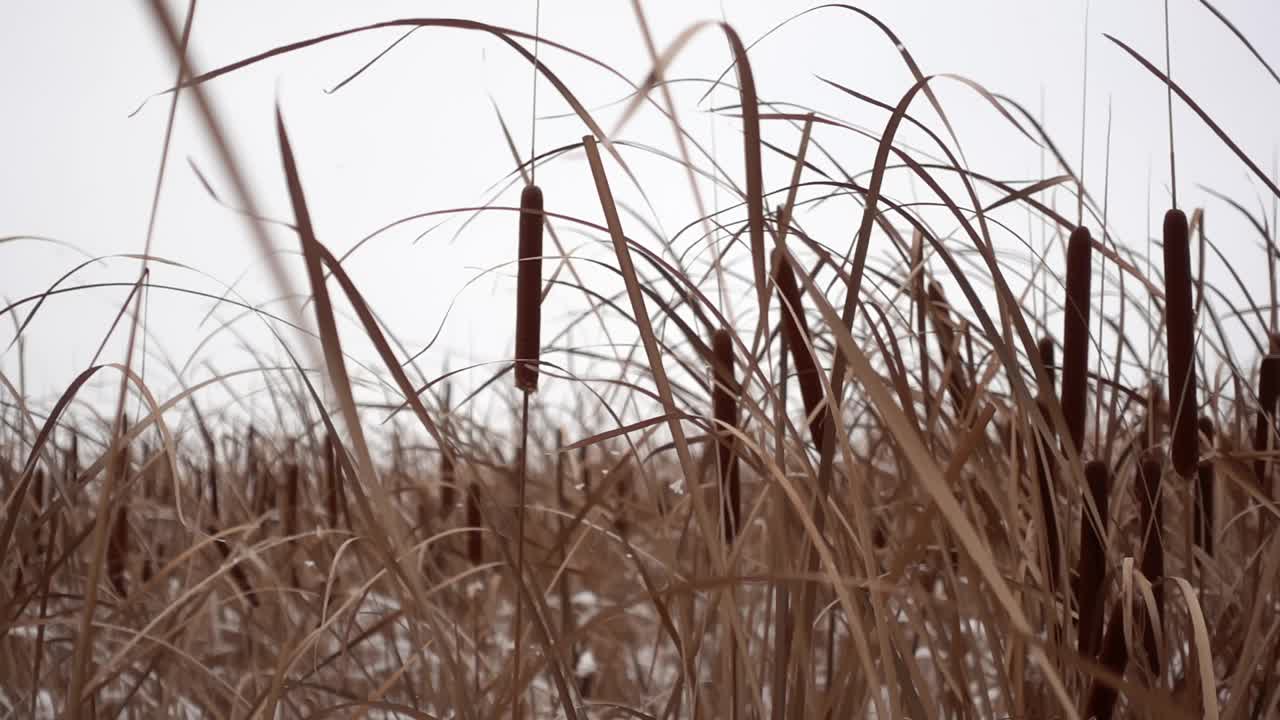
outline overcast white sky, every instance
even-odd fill
[[[415,213],[476,205],[514,167],[489,99],[502,109],[523,155],[529,151],[530,66],[497,39],[475,32],[426,28],[406,40],[361,78],[334,95],[324,92],[391,43],[401,30],[367,32],[256,65],[207,84],[265,213],[291,220],[273,128],[274,102],[283,106],[321,241],[339,253],[381,225]],[[142,251],[167,114],[167,100],[151,100],[135,118],[127,116],[147,96],[170,85],[176,72],[143,2],[5,0],[0,7],[0,236],[38,234],[79,248],[25,240],[0,244],[0,288],[10,301],[42,291],[87,257]],[[444,321],[442,340],[424,359],[426,369],[509,358],[514,286],[508,267],[463,290],[466,281],[515,256],[514,215],[484,216],[454,240],[458,220],[414,242],[434,221],[411,222],[368,244],[346,265],[373,306],[409,349],[420,349]],[[1043,114],[1050,133],[1074,165],[1079,164],[1085,3],[895,0],[860,3],[896,31],[926,73],[958,73]],[[1094,1],[1090,6],[1085,174],[1094,194],[1101,196],[1108,102],[1113,116],[1110,193],[1113,233],[1123,244],[1142,245],[1169,203],[1164,88],[1101,34],[1111,33],[1154,60],[1163,58],[1162,2],[1155,0]],[[831,8],[801,18],[753,48],[750,55],[762,99],[807,105],[879,133],[888,115],[824,86],[821,76],[895,104],[912,81],[890,41],[864,18]],[[194,268],[156,267],[153,281],[219,295],[230,282],[252,303],[267,303],[277,295],[241,219],[209,198],[187,161],[196,164],[225,198],[231,190],[191,103],[180,106],[152,252]],[[285,43],[380,20],[414,17],[462,17],[533,31],[534,2],[286,2],[274,0],[205,0],[196,9],[191,50],[199,71]],[[1280,87],[1198,0],[1171,0],[1174,78],[1270,173],[1280,131]],[[1204,184],[1271,213],[1271,197],[1189,111],[1175,107],[1180,205],[1207,208],[1211,231],[1263,301],[1266,295],[1263,253],[1237,214],[1198,188]],[[34,398],[47,401],[90,362],[129,288],[108,286],[52,298],[26,333],[26,381]],[[202,325],[210,300],[156,289],[147,305],[152,350],[187,368],[188,383],[208,376],[207,360],[223,372],[256,365],[229,331],[206,337],[241,313],[226,307]],[[591,54],[639,84],[650,67],[630,2],[542,1],[542,35]],[[937,85],[972,170],[1007,179],[1040,178],[1041,152],[962,85],[944,80]],[[696,20],[725,17],[748,43],[813,2],[659,1],[644,3],[659,48]],[[727,89],[699,107],[703,83],[675,86],[681,119],[740,183],[741,134],[733,118],[712,119],[705,109],[737,101]],[[681,170],[637,150],[626,151],[669,237],[695,217]],[[628,86],[605,71],[544,47],[542,58],[610,128]],[[538,171],[549,210],[601,219],[583,154],[576,152]],[[1273,65],[1280,65],[1272,40],[1280,29],[1280,2],[1221,0],[1215,4],[1244,31]],[[669,77],[715,77],[730,61],[723,35],[706,30],[682,53]],[[853,171],[869,169],[875,145],[832,130],[816,134]],[[847,200],[809,228],[842,247],[857,227],[857,208]],[[134,281],[138,262],[118,258],[77,272],[67,284]],[[575,141],[588,131],[576,118],[540,120],[536,145],[544,150]],[[670,128],[648,109],[620,137],[672,150]],[[280,359],[258,322],[244,317],[231,326],[268,358]],[[581,297],[564,292],[548,310],[546,338],[581,306]],[[539,85],[539,112],[553,116],[568,109],[548,83]],[[772,156],[764,166],[769,189],[788,183],[790,165]],[[174,391],[172,378],[154,354],[147,367],[161,397]],[[611,162],[616,191],[646,219],[654,220]],[[799,137],[790,126],[770,125],[766,138],[793,149]],[[18,383],[17,348],[5,352],[2,371]],[[912,111],[940,130],[936,117],[918,101]],[[623,218],[632,234],[653,243],[635,218]],[[705,184],[707,202],[725,204],[729,197]],[[278,232],[278,247],[292,254],[297,240]],[[561,232],[571,247],[590,241],[567,228]],[[4,320],[0,343],[10,344],[16,323]],[[120,360],[120,332],[103,359]],[[501,197],[501,204],[517,204],[516,186]],[[457,295],[457,310],[445,321],[446,307]]]

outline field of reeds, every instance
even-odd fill
[[[228,291],[199,297],[209,311],[264,325],[276,340],[244,374],[268,378],[252,402],[238,396],[238,376],[190,372],[162,391],[144,378],[145,299],[197,291],[152,283],[145,251],[112,327],[126,353],[97,359],[53,400],[28,396],[6,375],[0,431],[0,709],[4,717],[807,718],[1272,718],[1280,715],[1280,510],[1275,503],[1280,359],[1274,222],[1250,200],[1214,195],[1211,207],[1178,205],[1177,143],[1169,139],[1170,193],[1155,192],[1152,238],[1117,239],[1107,223],[1110,205],[1136,202],[1065,156],[1032,113],[972,80],[961,83],[1011,138],[1040,147],[1056,170],[1036,179],[1003,180],[965,162],[937,84],[874,14],[850,7],[824,8],[876,26],[915,80],[889,101],[831,82],[832,100],[878,107],[884,124],[868,131],[827,110],[758,97],[748,47],[730,22],[696,25],[662,48],[636,12],[652,61],[603,125],[552,63],[567,56],[609,73],[612,67],[536,31],[456,19],[401,19],[281,45],[215,68],[191,66],[190,22],[157,0],[150,8],[173,62],[175,83],[148,103],[191,108],[224,183],[214,198],[238,214],[287,303],[264,308]],[[291,141],[289,106],[275,107],[275,163],[287,195],[287,217],[268,217],[249,184],[211,85],[301,50],[318,53],[342,37],[390,29],[403,35],[461,31],[498,39],[579,124],[581,140],[528,152],[515,139],[528,129],[499,114],[513,168],[478,207],[435,208],[388,225],[499,217],[506,262],[483,272],[512,280],[510,352],[448,369],[401,341],[362,292],[379,279],[347,271],[350,239],[331,243],[313,220],[305,151]],[[683,124],[695,111],[675,103],[665,71],[696,35],[728,43],[726,74],[703,79],[740,132],[719,142],[737,158],[723,169]],[[1168,97],[1152,116],[1192,118],[1271,200],[1280,190],[1214,115],[1166,74],[1168,62],[1110,36],[1100,39]],[[647,211],[616,198],[647,198],[640,154],[679,168],[700,211],[652,225]],[[6,298],[14,352],[40,359],[20,338],[63,293],[99,291],[70,272],[39,295]],[[638,112],[656,113],[673,131],[665,148],[627,143],[626,124]],[[875,148],[873,163],[853,168],[828,148],[854,135]],[[1207,212],[1245,220],[1256,236],[1226,240],[1205,229]],[[1201,2],[1280,85],[1247,30]],[[21,262],[21,238],[7,238],[5,262]],[[890,180],[906,176],[917,192],[908,200]],[[86,387],[109,388],[106,401],[80,398]],[[574,172],[573,203],[555,182]]]

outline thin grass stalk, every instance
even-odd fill
[[[712,335],[713,382],[712,391],[712,403],[717,439],[717,463],[725,542],[731,545],[740,530],[741,495],[739,470],[734,437],[731,431],[738,428],[738,408],[732,335],[727,329],[718,329]]]
[[[791,628],[794,618],[791,612],[789,588],[787,582],[778,582],[774,584],[773,611],[773,664],[771,680],[771,704],[772,720],[785,720],[787,705],[787,686],[790,649]],[[787,401],[789,378],[787,337],[785,333],[780,340],[779,362],[778,397],[775,411],[776,435],[775,462],[782,468],[787,468],[785,438],[782,431],[787,415]],[[776,506],[775,522],[782,537],[791,538],[791,524],[790,509],[786,502],[778,502]],[[771,557],[776,573],[789,570],[786,563],[787,554],[777,547]]]
[[[1163,628],[1164,608],[1162,583],[1164,575],[1164,550],[1162,532],[1163,527],[1162,468],[1159,456],[1149,452],[1139,465],[1139,477],[1135,488],[1139,496],[1139,514],[1143,539],[1140,569],[1151,584],[1156,603],[1157,616],[1144,623],[1144,633],[1143,646],[1149,667],[1158,675],[1160,670],[1160,659],[1154,627],[1157,622]]]
[[[36,627],[35,650],[33,655],[31,683],[31,704],[29,710],[29,717],[37,717],[38,702],[41,694],[38,690],[40,686],[41,666],[44,655],[46,622],[42,622],[48,617],[48,607],[52,578],[51,569],[59,531],[62,524],[63,515],[57,512],[52,519],[48,542],[45,549],[41,573],[41,587],[38,619],[40,620]],[[72,444],[74,448],[75,437],[73,436]]]
[[[1072,233],[1068,243],[1066,277],[1066,301],[1064,317],[1061,403],[1067,431],[1067,439],[1076,453],[1083,453],[1083,441],[1086,422],[1091,284],[1091,266],[1092,244],[1090,232],[1086,227],[1077,227]]]
[[[566,469],[565,465],[566,453],[564,449],[564,433],[562,428],[557,428],[555,440],[557,449],[555,468],[555,477],[557,504],[559,510],[558,521],[559,537],[564,537],[567,525],[566,515],[571,511],[566,490]],[[565,564],[568,558],[568,544],[567,540],[559,547],[559,563],[562,569],[557,581],[560,611],[560,631],[562,637],[569,637],[573,630],[573,618],[568,570]],[[571,656],[575,655],[571,648]]]
[[[1199,458],[1197,384],[1194,340],[1193,288],[1187,220],[1183,211],[1172,209],[1165,214],[1163,230],[1164,269],[1166,288],[1166,321],[1169,374],[1168,396],[1170,400],[1172,416],[1171,452],[1174,467],[1180,477],[1188,479],[1195,477]]]
[[[1216,468],[1212,459],[1202,459],[1199,465],[1194,503],[1193,520],[1193,542],[1209,557],[1213,557],[1215,525],[1215,516]],[[1199,421],[1199,431],[1204,438],[1211,453],[1216,444],[1216,432],[1212,419],[1202,415]]]
[[[452,512],[457,500],[457,484],[454,454],[450,452],[445,452],[441,454],[440,467],[440,485],[439,500],[440,504],[439,513],[442,518],[448,517]],[[442,432],[447,435],[449,431],[449,415],[451,411],[451,383],[446,382],[443,394],[443,418],[441,424]]]
[[[1079,609],[1079,621],[1077,649],[1082,656],[1093,657],[1101,650],[1103,630],[1103,610],[1105,603],[1105,586],[1106,564],[1105,547],[1108,504],[1111,480],[1109,466],[1102,460],[1093,460],[1085,465],[1085,478],[1092,502],[1097,511],[1101,525],[1094,522],[1087,505],[1082,509],[1080,551],[1078,570],[1077,605]]]
[[[923,397],[923,406],[926,423],[932,416],[933,394],[931,390],[930,373],[930,364],[927,359],[927,296],[924,266],[924,236],[918,229],[913,232],[911,256],[912,270],[914,277],[912,289],[912,299],[915,309],[916,336],[917,350],[922,359],[920,366],[921,390]]]

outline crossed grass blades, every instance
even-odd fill
[[[156,397],[125,362],[92,365],[48,408],[8,384],[0,449],[3,513],[0,525],[0,701],[12,716],[679,717],[1164,717],[1263,718],[1280,712],[1277,525],[1274,480],[1280,376],[1274,284],[1264,310],[1205,231],[1204,211],[1166,213],[1158,267],[1115,241],[1090,200],[1073,224],[1041,196],[1085,186],[1059,154],[1063,176],[1011,185],[962,167],[947,114],[909,52],[873,14],[843,5],[812,9],[872,23],[896,46],[916,81],[893,106],[832,83],[832,89],[890,112],[871,168],[845,168],[824,146],[855,128],[819,110],[782,111],[758,98],[745,44],[728,24],[690,27],[626,99],[617,132],[608,134],[520,30],[465,20],[405,18],[300,41],[202,73],[187,60],[194,2],[182,33],[159,1],[152,8],[179,69],[168,99],[194,102],[247,224],[284,289],[289,285],[205,87],[270,58],[380,28],[485,32],[528,61],[589,132],[581,141],[523,159],[506,133],[524,188],[517,208],[496,199],[479,212],[513,214],[517,299],[514,356],[411,382],[404,353],[310,220],[304,178],[281,112],[276,131],[309,298],[292,316],[268,316],[273,330],[308,337],[307,352],[261,368],[272,402],[298,416],[236,418],[209,406],[226,375],[193,382],[174,397]],[[717,86],[739,97],[725,112],[741,119],[744,181],[730,209],[693,219],[710,260],[690,263],[669,237],[657,252],[624,225],[612,183],[644,188],[624,156],[626,119],[647,106],[671,119],[677,147],[655,151],[695,175],[709,175],[663,80],[672,58],[696,32],[722,34],[734,62]],[[1066,238],[1065,257],[1036,256],[1032,273],[998,254],[990,230],[1001,205]],[[601,214],[579,218],[545,203],[531,171],[551,163],[577,167]],[[861,217],[852,245],[809,234],[806,211],[837,199],[854,199]],[[1198,117],[1273,194],[1277,187],[1192,98],[1140,53],[1112,40]],[[912,173],[959,231],[949,237],[884,186],[889,170]],[[96,421],[77,394],[113,372],[124,384],[115,412]],[[102,290],[62,284],[6,306],[21,334],[53,294]],[[973,86],[1021,134],[1058,151],[1021,107]],[[514,421],[487,427],[473,409],[483,395],[510,399]],[[926,132],[930,162],[894,139],[903,124]],[[620,77],[606,62],[542,37],[543,47]],[[377,351],[376,365],[360,364],[342,348],[356,332]],[[367,403],[358,378],[384,377],[393,401]],[[1226,333],[1243,328],[1255,345],[1249,361],[1227,351]],[[914,116],[921,97],[942,119],[950,144]],[[557,231],[593,236],[599,253],[567,250]],[[548,293],[579,308],[572,319],[541,315]],[[785,186],[764,175],[765,152],[793,167]],[[153,284],[144,270],[129,294],[196,291]],[[797,131],[793,147],[764,141],[765,127]],[[1236,285],[1216,286],[1205,271],[1215,257]],[[1269,225],[1249,217],[1262,233],[1272,277],[1276,255]],[[467,397],[454,397],[458,372],[481,378]],[[593,333],[610,337],[609,351],[568,340]],[[607,270],[615,285],[584,281],[585,270]],[[553,406],[565,396],[575,405],[569,422]],[[1043,286],[1042,314],[1023,301]],[[1252,51],[1246,36],[1204,3]],[[338,306],[355,320],[339,332]]]

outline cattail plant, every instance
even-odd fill
[[[1104,461],[1094,459],[1085,465],[1085,476],[1092,503],[1096,507],[1098,522],[1094,522],[1086,504],[1082,510],[1081,523],[1080,553],[1078,569],[1077,603],[1079,614],[1077,649],[1082,656],[1089,657],[1096,655],[1101,648],[1103,624],[1105,566],[1105,546],[1110,484],[1110,469]]]
[[[518,255],[515,387],[523,393],[518,478],[518,498],[516,510],[516,563],[513,588],[515,613],[514,627],[513,676],[518,678],[521,666],[521,649],[523,626],[523,606],[520,589],[524,573],[525,523],[528,467],[529,405],[530,395],[538,389],[538,360],[540,355],[543,227],[543,195],[539,187],[531,183],[522,190],[518,237]],[[517,717],[519,708],[519,682],[512,682],[512,718]]]
[[[467,558],[471,566],[475,567],[481,565],[484,561],[482,526],[483,522],[480,509],[477,485],[473,482],[468,485],[466,496],[466,523],[470,530],[467,536]]]
[[[515,386],[526,393],[536,392],[538,383],[538,361],[540,352],[543,232],[543,193],[537,185],[529,184],[522,190],[518,242],[518,255]]]
[[[1049,388],[1052,392],[1056,383],[1055,347],[1053,337],[1045,336],[1038,341],[1037,350],[1040,362],[1044,366],[1049,382]]]
[[[787,253],[781,249],[775,249],[772,258],[774,278],[783,306],[781,314],[782,335],[786,346],[790,349],[812,438],[816,445],[822,445],[825,413],[820,410],[823,400],[823,392],[818,368],[809,346],[810,333],[800,290]]]
[[[127,566],[129,531],[129,522],[127,508],[127,502],[123,498],[117,508],[108,543],[106,562],[108,577],[118,594],[124,597],[127,593],[127,589],[125,577]]]
[[[1155,624],[1163,625],[1164,609],[1162,581],[1164,576],[1164,551],[1162,534],[1163,520],[1162,481],[1162,466],[1159,456],[1149,452],[1139,465],[1138,481],[1135,488],[1139,496],[1139,513],[1142,542],[1141,571],[1152,585],[1152,590],[1156,603],[1156,618],[1150,618],[1145,625],[1144,648],[1149,667],[1159,673],[1159,650],[1153,628]]]
[[[1068,435],[1066,439],[1077,453],[1083,453],[1083,440],[1086,420],[1091,282],[1091,264],[1092,244],[1090,232],[1084,227],[1077,227],[1071,234],[1067,249],[1066,286],[1066,302],[1064,319],[1061,405]]]
[[[1172,208],[1165,215],[1163,229],[1164,270],[1166,287],[1166,320],[1169,373],[1168,395],[1172,412],[1171,453],[1174,467],[1180,477],[1189,479],[1195,476],[1199,457],[1197,417],[1197,388],[1194,341],[1194,318],[1192,302],[1192,278],[1187,220],[1184,212]]]
[[[739,466],[734,447],[736,443],[729,430],[737,428],[738,411],[732,336],[727,329],[717,329],[712,335],[713,384],[712,393],[712,402],[717,440],[717,464],[723,512],[723,526],[726,543],[732,543],[738,532],[741,508]]]

